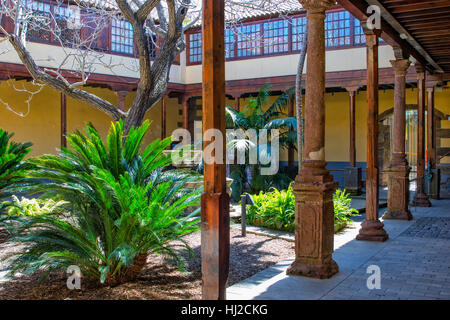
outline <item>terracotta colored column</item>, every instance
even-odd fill
[[[356,145],[355,141],[356,133],[355,110],[356,106],[355,103],[356,97],[356,93],[359,87],[347,87],[346,89],[349,94],[349,128],[350,132],[349,147],[349,166],[344,169],[344,187],[347,192],[353,195],[360,195],[362,187],[362,170],[360,167],[356,167]]]
[[[213,162],[205,159],[204,170],[204,192],[201,202],[201,249],[202,271],[202,289],[203,299],[225,299],[226,285],[229,268],[229,246],[230,238],[229,197],[226,191],[225,139],[224,137],[221,144],[215,146],[223,148],[221,153],[215,150]],[[206,135],[207,130],[212,129],[220,130],[220,131],[225,138],[225,65],[224,40],[224,0],[203,0],[203,42],[203,81],[202,86],[203,108],[203,131]],[[210,145],[211,141],[204,141],[204,150]]]
[[[294,154],[295,156],[294,150],[295,152],[294,148],[289,148],[288,153],[288,163],[289,167],[293,167],[294,165]],[[294,99],[289,99],[288,106],[288,117],[293,117],[294,115]]]
[[[166,113],[167,115],[166,108],[167,97],[168,96],[164,95],[161,100],[161,139],[165,139],[166,137]]]
[[[356,165],[356,148],[355,139],[356,135],[355,120],[355,100],[356,92],[358,88],[354,87],[350,87],[352,88],[346,88],[349,94],[349,114],[350,122],[349,120],[350,128],[350,132],[349,155],[349,163],[350,167],[355,167]]]
[[[384,219],[392,219],[411,220],[413,217],[408,207],[409,203],[409,176],[410,168],[407,161],[405,151],[405,124],[406,120],[405,109],[405,99],[406,77],[407,70],[411,62],[407,59],[390,60],[395,74],[393,129],[393,151],[391,155],[390,165],[386,170],[388,173],[388,209],[383,216]]]
[[[426,207],[430,207],[431,205],[428,196],[425,192],[424,188],[425,168],[425,99],[426,101],[425,92],[425,69],[421,65],[416,63],[417,83],[418,98],[417,109],[418,134],[417,139],[417,182],[416,193],[413,202],[415,206]]]
[[[128,91],[116,91],[116,93],[118,100],[118,108],[124,111],[125,111],[125,100],[128,93]]]
[[[299,275],[323,279],[328,278],[338,272],[338,266],[332,258],[334,231],[334,221],[332,196],[338,184],[333,179],[326,168],[325,153],[325,105],[324,101],[325,87],[325,41],[324,26],[325,10],[333,5],[335,1],[313,1],[299,0],[303,7],[307,10],[308,26],[307,77],[305,91],[305,137],[303,167],[293,183],[293,187],[295,198],[295,222],[296,226],[295,235],[295,260],[286,272],[290,275]]]
[[[240,111],[240,94],[236,94],[235,99],[235,109],[236,111]]]
[[[189,104],[190,96],[184,95],[181,97],[182,109],[182,123],[183,129],[188,130],[189,130]],[[183,138],[184,144],[187,144],[187,142],[186,138]]]
[[[369,30],[363,21],[362,23],[366,37],[367,73],[367,150],[366,160],[367,162],[366,181],[366,216],[363,222],[356,238],[357,240],[378,241],[384,241],[388,239],[388,235],[384,229],[384,225],[378,220],[379,200],[379,182],[378,159],[378,38],[380,34],[380,30]]]
[[[431,169],[435,169],[437,164],[436,153],[436,133],[435,118],[434,99],[435,87],[437,83],[436,81],[431,82],[427,81],[426,83],[427,97],[427,153],[427,162],[431,165]]]
[[[67,104],[66,95],[63,93],[61,93],[60,98],[61,118],[60,117],[61,129],[61,135],[60,139],[61,143],[61,147],[67,147],[67,142],[66,138],[67,132]]]

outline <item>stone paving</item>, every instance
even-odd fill
[[[410,208],[415,219],[411,221],[403,221],[389,220],[384,221],[385,228],[390,237],[388,241],[380,243],[353,240],[359,229],[360,222],[355,222],[354,227],[341,234],[335,235],[335,251],[333,256],[340,268],[340,272],[328,280],[321,280],[304,277],[288,276],[284,272],[293,260],[286,260],[247,279],[228,288],[227,293],[227,299],[280,299],[284,300],[299,299],[418,299],[423,300],[450,299],[450,201],[446,200],[432,201],[433,207],[429,208]],[[369,289],[367,283],[372,283],[372,272],[368,273],[368,266],[377,266],[380,271],[380,288]]]

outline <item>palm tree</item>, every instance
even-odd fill
[[[292,148],[296,149],[297,144],[296,131],[297,122],[295,117],[287,117],[283,110],[291,98],[292,100],[295,94],[294,87],[282,93],[272,104],[269,100],[270,94],[270,85],[264,85],[255,97],[250,98],[248,103],[241,113],[229,106],[226,106],[227,124],[228,129],[256,130],[256,137],[259,141],[260,130],[265,129],[269,130],[274,129],[278,129],[279,133],[278,137],[281,148]],[[245,188],[254,193],[269,188],[275,185],[284,184],[288,180],[286,175],[280,174],[272,176],[261,176],[259,172],[260,167],[259,160],[265,152],[269,153],[271,141],[273,137],[269,137],[268,145],[256,145],[251,141],[245,138],[238,137],[228,139],[227,147],[232,148],[238,151],[245,151],[247,155],[249,151],[255,148],[258,159],[257,164],[243,165],[233,165],[232,170],[231,177],[234,181],[232,186],[233,192],[232,197],[236,200]],[[247,168],[250,168],[250,179],[247,178]]]

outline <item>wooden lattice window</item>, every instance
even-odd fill
[[[301,50],[303,41],[304,41],[304,36],[306,29],[306,23],[307,19],[306,16],[302,16],[304,17],[299,17],[291,19],[292,29],[292,50],[295,51]]]
[[[347,46],[351,44],[351,38],[350,34],[351,30],[350,24],[351,18],[349,11],[338,11],[336,12],[330,12],[326,14],[325,23],[325,45],[328,47],[332,47]]]
[[[128,21],[120,20],[113,19],[111,27],[111,51],[128,54],[133,54],[133,30],[132,26]]]
[[[360,45],[365,44],[365,36],[360,22],[358,19],[354,19],[354,44],[356,45]]]
[[[247,25],[241,26],[237,28],[237,45],[238,57],[245,57],[261,55],[261,24],[251,24]]]
[[[27,37],[31,40],[42,40],[50,42],[52,37],[51,26],[51,5],[47,3],[38,1],[30,0],[26,2],[27,11],[28,10],[32,12],[32,18],[29,20],[27,32]]]
[[[54,13],[56,24],[54,33],[59,39],[55,39],[55,41],[61,41],[62,43],[69,44],[73,42],[75,38],[76,32],[78,32],[72,25],[72,27],[68,24],[68,20],[73,16],[74,12],[71,11],[69,7],[64,6],[54,6]]]
[[[225,55],[226,59],[231,59],[235,58],[235,34],[233,30],[227,28],[225,31]]]
[[[202,35],[200,32],[196,33],[189,34],[189,61],[192,63],[200,63],[202,60]]]
[[[269,54],[280,53],[289,51],[289,24],[287,20],[281,19],[283,20],[268,21],[263,24],[264,36],[264,54]]]

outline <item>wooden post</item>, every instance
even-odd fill
[[[349,166],[352,167],[356,167],[356,146],[355,139],[356,135],[355,120],[355,105],[356,91],[359,89],[356,87],[350,87],[345,89],[349,92],[349,116],[350,132],[349,155]]]
[[[166,137],[166,101],[167,97],[168,96],[164,95],[161,100],[161,139],[165,139]]]
[[[367,66],[367,152],[366,159],[367,163],[366,180],[366,216],[363,222],[356,238],[357,240],[380,241],[384,241],[388,239],[388,235],[384,229],[384,225],[378,220],[379,198],[379,183],[378,160],[378,40],[381,30],[376,29],[372,30],[368,28],[366,22],[362,20],[363,29],[366,36]]]
[[[427,207],[431,206],[428,196],[425,192],[424,188],[425,170],[425,102],[426,98],[425,93],[425,70],[423,66],[417,63],[415,65],[417,76],[417,89],[418,93],[417,114],[418,129],[417,142],[417,182],[416,193],[413,202],[414,206]]]
[[[406,123],[405,107],[406,72],[410,65],[409,59],[401,54],[396,60],[390,60],[395,74],[393,129],[393,149],[389,166],[386,170],[388,174],[388,209],[383,216],[383,219],[390,219],[411,220],[413,217],[408,207],[409,203],[409,176],[410,170],[405,152],[405,121]],[[397,52],[401,51],[399,48]]]
[[[61,93],[60,96],[61,117],[60,121],[61,125],[61,137],[60,139],[61,143],[61,147],[67,147],[67,142],[66,138],[67,132],[67,101],[65,93]]]
[[[116,91],[116,93],[118,100],[118,108],[122,110],[123,111],[125,111],[125,100],[128,93],[128,91]]]
[[[240,94],[236,94],[235,97],[235,110],[239,112],[240,110]]]
[[[427,97],[427,155],[427,162],[431,165],[431,169],[435,169],[437,164],[436,161],[436,129],[435,116],[434,99],[435,87],[438,82],[431,82],[426,81]]]
[[[190,96],[188,96],[184,94],[181,98],[182,108],[182,125],[183,129],[188,130],[189,130],[189,104]],[[183,137],[183,144],[188,144],[188,142],[187,137]]]
[[[337,182],[333,181],[333,177],[326,168],[325,153],[325,104],[324,100],[325,90],[325,30],[324,26],[325,10],[330,8],[335,2],[326,0],[319,1],[299,0],[302,5],[307,11],[308,26],[307,73],[305,103],[305,135],[303,167],[292,185],[295,198],[295,260],[287,270],[288,275],[299,275],[323,279],[329,278],[338,272],[338,266],[332,258],[334,233],[334,224],[332,196],[337,186]]]
[[[203,299],[226,299],[226,285],[229,269],[229,246],[230,239],[229,196],[226,191],[225,139],[224,137],[220,146],[216,144],[216,148],[223,148],[221,153],[216,149],[213,155],[214,159],[205,159],[204,170],[204,192],[202,196],[201,213],[201,249],[202,271],[202,291]],[[202,43],[203,53],[203,81],[202,86],[203,108],[203,132],[206,133],[210,129],[218,129],[225,138],[225,66],[224,41],[224,0],[203,0],[203,24],[202,31],[203,39]],[[204,141],[204,146],[205,157],[209,155],[205,151],[212,142]]]
[[[288,153],[288,166],[292,168],[294,165],[294,154],[295,156],[294,150],[295,152],[294,148],[289,148]],[[293,117],[294,115],[294,99],[289,99],[288,106],[288,117]]]

